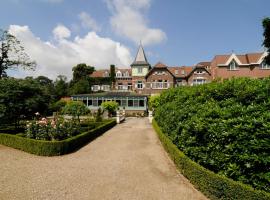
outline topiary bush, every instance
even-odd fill
[[[181,87],[169,90],[162,93],[159,99],[159,105],[155,111],[155,118],[162,130],[170,139],[183,153],[196,162],[208,169],[220,175],[248,184],[257,189],[264,190],[270,192],[270,132],[270,78],[262,79],[237,78],[220,82],[214,82],[204,85],[189,87]]]

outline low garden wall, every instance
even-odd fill
[[[61,141],[47,141],[31,139],[19,136],[20,135],[14,135],[2,133],[0,135],[0,144],[1,144],[18,149],[22,150],[26,152],[38,155],[45,156],[54,156],[66,154],[72,152],[93,140],[117,124],[115,120],[111,120],[91,130],[82,133],[71,138],[66,139]]]
[[[215,200],[226,199],[252,200],[270,200],[270,194],[263,191],[255,190],[249,186],[233,180],[216,174],[206,169],[193,161],[183,154],[172,142],[165,134],[163,134],[156,121],[153,119],[153,126],[161,142],[175,164],[182,174],[189,179],[192,184],[207,196],[211,199]]]

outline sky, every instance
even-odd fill
[[[1,9],[0,16],[0,28],[7,30],[19,39],[30,57],[38,63],[35,71],[25,71],[21,70],[9,71],[10,76],[20,77],[44,75],[54,80],[60,74],[71,78],[72,72],[72,67],[79,63],[85,63],[99,69],[109,68],[110,63],[120,68],[128,68],[134,59],[141,40],[149,62],[153,65],[160,61],[169,66],[191,66],[202,61],[211,61],[215,55],[235,53],[240,54],[263,51],[262,43],[263,39],[263,31],[261,22],[264,17],[270,17],[270,0],[264,0],[155,0],[0,0]]]

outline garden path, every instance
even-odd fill
[[[166,200],[174,199],[189,200],[202,200],[207,199],[204,195],[197,191],[176,169],[174,165],[167,155],[163,148],[147,118],[128,118],[125,122],[113,128],[97,139],[75,152],[67,155],[55,157],[41,157],[0,145],[0,199],[70,199],[74,200],[93,199],[101,200],[105,199],[130,200],[135,199],[144,200]]]

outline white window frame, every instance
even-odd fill
[[[138,69],[138,74],[142,74],[143,72],[143,68],[141,67],[136,68]]]
[[[192,85],[201,85],[207,83],[206,80],[207,79],[200,78],[197,78],[193,79]]]
[[[100,85],[93,85],[91,89],[93,90],[91,91],[99,91],[100,89]]]
[[[121,71],[117,71],[116,76],[117,77],[122,77],[122,75]]]
[[[260,69],[270,69],[270,65],[266,64],[266,61],[264,59],[263,62],[262,62],[260,67],[262,68]]]
[[[137,81],[136,86],[137,84],[137,89],[143,89],[143,82],[141,81]]]
[[[232,71],[238,70],[238,66],[235,60],[232,60],[229,65],[229,70]]]

